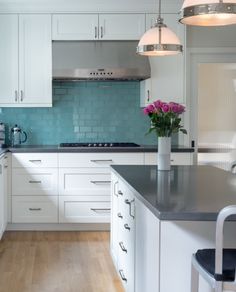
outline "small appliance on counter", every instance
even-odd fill
[[[6,147],[6,128],[4,123],[0,122],[0,148],[2,148]]]
[[[26,142],[27,140],[27,135],[25,131],[22,131],[22,129],[16,125],[11,129],[11,136],[10,138],[12,147],[13,146],[20,146],[21,144]],[[23,134],[24,136],[22,139]]]

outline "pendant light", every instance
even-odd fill
[[[179,21],[184,24],[188,25],[201,26],[220,26],[236,24],[236,0],[185,0],[182,7],[181,14],[182,12],[182,17]]]
[[[137,53],[141,55],[148,56],[159,56],[174,55],[182,52],[183,48],[177,35],[173,32],[165,25],[161,16],[161,0],[159,0],[159,14],[154,27],[145,32],[140,41],[137,48]]]

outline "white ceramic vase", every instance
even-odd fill
[[[171,167],[170,163],[171,157],[170,159],[171,149],[171,137],[158,137],[158,151],[157,160],[158,170],[163,171],[169,171]]]

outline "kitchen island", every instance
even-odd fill
[[[157,171],[157,166],[118,166],[112,165],[112,215],[111,238],[111,252],[115,266],[121,277],[126,291],[131,292],[155,292],[168,292],[172,291],[179,292],[190,292],[191,255],[198,249],[215,247],[215,223],[219,210],[227,205],[236,204],[236,177],[232,174],[210,166],[172,166],[171,172]],[[226,224],[226,235],[225,246],[236,248],[236,222],[232,221]],[[204,292],[212,291],[202,279],[199,291]]]

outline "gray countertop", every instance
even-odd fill
[[[156,146],[142,145],[139,147],[116,147],[112,148],[90,147],[66,148],[60,148],[59,146],[55,145],[23,145],[21,146],[13,148],[11,147],[10,146],[9,151],[15,153],[43,152],[47,153],[58,152],[71,152],[78,153],[83,152],[81,153],[90,152],[154,152],[158,151]],[[181,146],[173,146],[172,148],[172,152],[193,152],[194,150],[195,149]]]
[[[161,220],[169,220],[173,221],[177,220],[190,221],[215,221],[219,210],[228,205],[236,204],[236,175],[210,166],[172,166],[171,172],[165,171],[157,171],[157,166],[120,166],[114,165],[110,167],[121,179],[125,181],[138,198]]]

